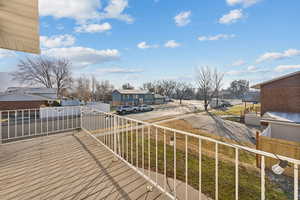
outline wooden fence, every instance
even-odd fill
[[[300,143],[296,142],[279,139],[262,136],[257,136],[258,141],[257,139],[258,145],[257,143],[257,148],[263,151],[264,151],[288,157],[300,160]],[[271,169],[271,168],[274,164],[278,163],[278,160],[269,158],[266,158],[265,163],[267,168]],[[285,174],[293,177],[294,170],[293,172],[293,167],[287,167],[285,171]],[[259,161],[258,164],[259,166]]]

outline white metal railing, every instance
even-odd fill
[[[243,199],[240,179],[243,163],[240,159],[240,155],[247,153],[258,156],[260,164],[259,166],[260,178],[260,199],[266,199],[268,192],[267,165],[266,167],[267,159],[277,159],[288,161],[293,173],[293,199],[298,200],[298,168],[300,161],[298,160],[262,151],[239,145],[231,144],[191,133],[140,121],[104,112],[87,107],[69,107],[66,109],[59,107],[44,109],[42,115],[39,109],[18,110],[0,111],[0,142],[4,143],[17,140],[46,135],[58,132],[69,131],[81,128],[102,144],[117,157],[172,199],[189,199],[191,195],[188,192],[191,185],[197,192],[200,200],[202,197],[202,193],[207,193],[206,186],[203,181],[205,177],[203,171],[206,167],[210,167],[214,168],[213,174],[211,178],[214,183],[214,193],[213,195],[215,199],[222,199],[220,175],[222,175],[221,167],[224,156],[223,148],[226,147],[232,149],[232,156],[231,160],[234,171],[233,172],[234,190],[233,199]],[[213,166],[206,166],[205,159],[208,154],[214,162]],[[177,186],[184,184],[184,192],[177,192]],[[209,142],[213,149],[213,152],[207,152],[206,146]],[[192,160],[198,166],[195,168],[189,166]]]
[[[80,120],[81,108],[79,107],[50,107],[52,108],[30,109],[16,110],[12,110],[0,111],[0,144],[21,139],[25,139],[33,137],[46,135],[59,132],[71,131],[72,130],[81,128]]]
[[[82,112],[82,129],[88,133],[95,139],[120,159],[151,183],[172,199],[190,199],[188,190],[191,180],[197,178],[197,184],[198,196],[200,200],[204,192],[203,175],[203,170],[206,167],[203,158],[207,153],[204,147],[208,143],[213,144],[214,150],[212,157],[214,161],[214,196],[215,199],[222,199],[219,186],[221,184],[219,180],[221,172],[220,170],[221,156],[224,156],[221,151],[223,147],[231,148],[233,153],[232,165],[234,170],[233,172],[234,190],[232,199],[242,199],[241,195],[243,188],[241,190],[240,179],[241,167],[243,164],[240,160],[240,155],[246,153],[259,157],[260,164],[259,168],[260,176],[260,196],[255,198],[265,200],[267,195],[266,160],[270,158],[288,161],[293,169],[293,180],[294,190],[293,199],[298,200],[298,167],[300,161],[298,160],[262,151],[239,145],[231,144],[206,137],[149,123],[91,109],[84,109]],[[185,184],[184,193],[177,193],[178,179]],[[192,159],[197,165],[197,173],[190,171],[196,169],[189,167],[189,163]],[[170,185],[170,178],[172,178],[172,182]],[[159,178],[163,175],[163,179]]]

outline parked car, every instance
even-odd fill
[[[232,106],[232,104],[228,101],[220,99],[217,99],[213,98],[210,102],[210,104],[211,108],[215,108],[228,107]]]
[[[125,114],[134,112],[134,107],[130,106],[118,106],[116,110],[117,114]]]
[[[139,107],[139,111],[144,112],[148,111],[152,111],[153,109],[154,108],[148,105],[140,105]]]
[[[140,108],[140,106],[132,106],[132,112],[137,112],[141,111]]]
[[[222,106],[225,107],[231,107],[233,105],[228,101],[222,100]]]

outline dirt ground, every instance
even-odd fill
[[[190,101],[184,100],[180,106],[179,102],[175,102],[162,105],[158,105],[154,106],[154,111],[142,113],[129,114],[127,117],[139,120],[144,121],[159,123],[159,121],[164,122],[169,121],[167,122],[175,121],[179,119],[184,120],[192,126],[193,128],[222,137],[228,138],[237,142],[245,142],[255,144],[255,139],[256,131],[259,131],[257,127],[246,126],[245,124],[240,123],[222,119],[221,117],[207,112],[193,113],[196,111],[203,110],[203,105],[202,101]],[[240,101],[233,101],[231,102],[236,104]]]
[[[255,144],[255,139],[256,131],[259,131],[257,127],[253,127],[247,126],[244,124],[227,120],[225,120],[218,116],[208,113],[204,112],[202,113],[196,114],[183,119],[185,120],[185,121],[191,124],[193,128],[199,129],[209,133],[215,134],[215,135],[228,138],[237,142],[249,142],[253,144]]]

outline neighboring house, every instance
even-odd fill
[[[0,94],[0,110],[9,110],[28,109],[35,109],[48,104],[49,100],[50,99],[41,96],[26,94]]]
[[[60,102],[61,106],[80,106],[84,104],[84,103],[79,100],[75,99],[62,99]]]
[[[7,110],[28,109],[34,109],[39,108],[42,106],[48,105],[50,103],[57,100],[58,98],[57,99],[56,89],[50,88],[39,88],[19,87],[11,87],[6,90],[6,92],[0,94],[0,110]]]
[[[164,104],[166,101],[166,97],[163,96],[158,94],[154,94],[154,104]]]
[[[219,97],[223,99],[232,99],[232,94],[230,90],[221,90],[219,94]]]
[[[245,93],[243,97],[242,101],[246,103],[259,103],[260,101],[260,92],[258,91],[249,91]]]
[[[263,135],[271,137],[300,142],[300,71],[293,73],[264,82],[253,86],[252,88],[261,90],[261,96],[260,94],[261,104],[261,124],[269,127],[264,131]]]
[[[112,104],[113,106],[124,105],[132,105],[149,104],[153,104],[154,102],[154,94],[151,93],[151,92],[143,90],[114,90],[112,94]]]
[[[58,99],[57,93],[57,89],[55,88],[39,88],[21,87],[9,87],[8,89],[7,87],[6,93],[11,94],[27,94],[36,95],[44,97],[55,100]]]

